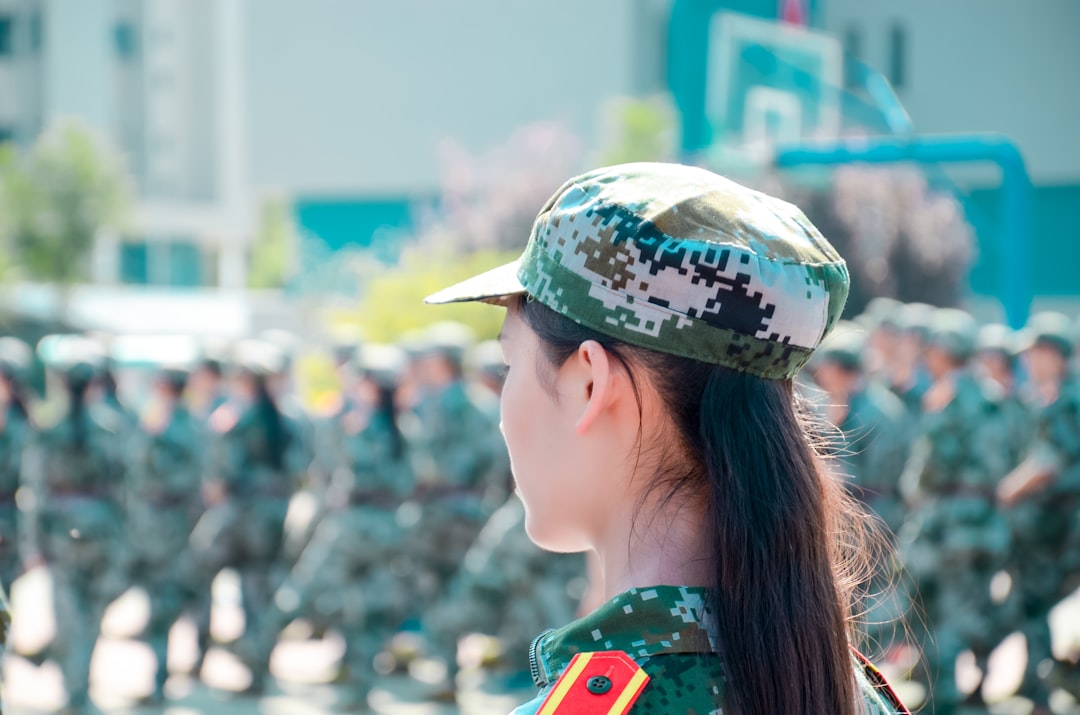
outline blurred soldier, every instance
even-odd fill
[[[448,665],[447,684],[453,684],[458,670],[457,648],[460,637],[470,633],[481,633],[497,637],[510,675],[510,685],[528,685],[533,682],[528,669],[528,646],[537,633],[574,619],[576,600],[569,595],[574,586],[584,585],[584,560],[581,555],[555,554],[539,549],[526,534],[524,506],[515,494],[510,494],[488,520],[468,551],[445,596],[424,617],[425,630],[431,634],[438,651]],[[489,393],[488,398],[477,402],[486,409],[493,424],[499,423],[498,400],[506,370],[501,348],[496,341],[487,341],[469,350],[466,357],[476,383]],[[501,478],[508,486],[512,485],[509,458],[501,435],[497,435],[496,469],[502,469]]]
[[[855,321],[868,332],[867,353],[865,357],[865,370],[868,375],[888,382],[892,373],[896,370],[895,362],[900,333],[899,317],[902,305],[899,301],[886,297],[876,297],[868,303],[864,312]]]
[[[1009,529],[995,505],[994,494],[998,481],[1010,470],[1010,437],[1000,411],[1000,395],[975,377],[970,362],[975,350],[977,324],[969,314],[953,309],[938,309],[930,320],[925,365],[933,382],[923,396],[921,432],[903,476],[904,491],[914,505],[912,517],[902,533],[902,554],[918,589],[915,598],[922,603],[927,629],[921,639],[936,712],[952,713],[964,699],[955,682],[956,657],[970,647],[984,672],[989,653],[1003,636],[1002,617],[990,596],[990,580],[1004,565],[1009,543]],[[968,700],[979,703],[981,688],[976,688]]]
[[[281,358],[273,347],[248,341],[239,347],[233,398],[210,417],[210,426],[216,437],[210,472],[213,480],[207,494],[210,505],[192,533],[192,543],[203,578],[212,579],[222,568],[234,568],[240,577],[246,636],[263,641],[264,618],[281,578],[283,530],[289,501],[295,489],[288,463],[290,431],[270,392],[269,382]],[[250,660],[252,679],[248,692],[258,693],[264,689],[271,655],[268,650],[255,661]]]
[[[223,385],[223,370],[222,359],[212,351],[207,351],[192,372],[188,381],[187,397],[192,415],[201,420],[208,420],[211,414],[226,403],[228,398]]]
[[[483,501],[487,486],[483,480],[489,476],[493,460],[492,422],[490,416],[479,407],[464,378],[463,361],[465,351],[474,341],[472,331],[462,324],[440,323],[429,328],[425,349],[417,361],[421,395],[415,409],[416,419],[412,432],[413,461],[424,515],[414,534],[414,546],[429,582],[424,584],[428,596],[436,596],[442,593],[490,512]]]
[[[1021,464],[1001,483],[998,496],[1009,511],[1015,542],[1011,568],[1014,586],[1019,592],[1023,619],[1022,628],[1027,640],[1028,660],[1020,693],[1034,702],[1038,713],[1049,713],[1047,672],[1052,664],[1059,671],[1065,670],[1063,664],[1054,664],[1048,618],[1050,610],[1080,584],[1080,530],[1076,518],[1080,508],[1080,384],[1068,364],[1073,352],[1072,325],[1066,316],[1055,313],[1041,313],[1033,316],[1026,331],[1030,340],[1024,356],[1038,414],[1035,438]],[[1071,691],[1078,691],[1076,672],[1072,673]]]
[[[27,378],[32,362],[32,350],[28,345],[13,337],[0,338],[0,587],[9,590],[20,569],[18,546],[19,527],[15,496],[19,485],[19,473],[24,448],[32,436],[33,431],[25,389]]]
[[[359,379],[350,398],[351,409],[342,418],[341,441],[336,447],[338,465],[326,494],[327,510],[291,573],[277,593],[272,617],[279,629],[292,618],[313,613],[340,629],[346,643],[341,680],[349,681],[348,695],[339,707],[366,709],[368,695],[376,677],[372,662],[407,615],[411,589],[401,555],[405,537],[395,517],[398,508],[414,487],[404,438],[397,424],[395,394],[397,379],[404,366],[404,355],[392,346],[366,345],[360,357]],[[246,652],[269,651],[273,642],[248,643]]]
[[[465,352],[475,341],[472,331],[464,325],[447,322],[433,325],[425,334],[426,343],[414,362],[418,386],[418,400],[414,409],[415,419],[409,432],[422,516],[410,536],[410,551],[417,564],[419,602],[415,607],[418,612],[425,612],[436,602],[448,596],[450,582],[494,507],[486,500],[495,459],[494,425],[491,411],[482,409],[464,377],[463,363]],[[439,654],[453,671],[457,648]],[[439,696],[449,697],[454,690],[451,682]]]
[[[168,675],[167,664],[169,630],[185,609],[201,605],[201,600],[210,590],[210,582],[201,580],[194,566],[189,540],[193,529],[203,511],[201,487],[206,436],[204,426],[189,413],[182,400],[188,374],[184,369],[162,369],[154,382],[152,395],[135,440],[130,471],[128,503],[128,531],[132,554],[132,578],[147,594],[151,610],[145,638],[156,656],[157,667],[151,701],[160,702],[164,699],[164,686]]]
[[[978,374],[995,384],[1000,389],[1002,418],[1007,424],[1007,430],[1011,438],[1009,460],[1011,464],[1019,464],[1034,436],[1035,416],[1032,408],[1021,394],[1019,373],[1019,347],[1017,335],[1005,325],[996,323],[982,326],[979,331],[977,340],[976,367]]]
[[[855,495],[879,516],[894,534],[900,529],[904,514],[899,488],[911,441],[911,426],[904,405],[897,396],[878,383],[867,378],[864,369],[866,341],[855,327],[839,325],[820,349],[813,373],[814,380],[828,395],[827,418],[841,430],[839,466],[850,479]]]
[[[934,311],[934,307],[921,303],[912,303],[901,306],[897,320],[899,334],[895,346],[895,357],[889,362],[892,369],[889,376],[889,388],[898,395],[911,415],[918,416],[923,408],[923,397],[930,386],[931,378],[927,373],[927,367],[924,362],[928,327]]]
[[[469,550],[446,595],[425,615],[424,625],[446,657],[449,670],[448,679],[451,683],[459,668],[455,657],[458,639],[465,634],[480,633],[498,638],[503,662],[509,672],[511,685],[526,686],[532,683],[528,665],[528,646],[537,633],[570,621],[575,617],[576,599],[571,595],[584,585],[585,562],[582,554],[558,554],[544,551],[531,542],[526,532],[524,507],[515,493],[490,518]]]
[[[91,656],[100,631],[101,619],[108,604],[126,589],[127,558],[124,540],[123,500],[125,483],[119,415],[114,411],[86,401],[94,377],[96,366],[88,361],[94,353],[81,338],[70,338],[61,368],[67,404],[56,422],[45,425],[28,447],[23,461],[22,476],[28,494],[24,534],[27,557],[31,563],[40,558],[48,565],[52,577],[56,630],[52,651],[58,657],[68,694],[68,712],[82,712],[89,706],[88,693]]]
[[[202,355],[189,375],[185,391],[185,397],[190,415],[200,423],[200,429],[209,437],[212,432],[209,428],[209,417],[228,402],[228,397],[224,386],[223,365],[227,356],[221,347],[212,343],[202,345]],[[211,642],[210,626],[211,622],[212,592],[210,587],[214,574],[207,574],[200,571],[195,580],[201,583],[193,608],[195,619],[197,646],[197,657],[192,671],[195,675],[199,674]],[[211,483],[207,471],[212,467],[204,454],[203,465],[203,485]]]

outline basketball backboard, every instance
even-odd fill
[[[773,145],[777,143],[838,136],[840,127],[840,98],[843,75],[843,51],[836,38],[804,27],[769,21],[730,12],[716,13],[711,22],[706,94],[706,112],[713,131],[714,142]]]

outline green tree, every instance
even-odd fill
[[[132,183],[119,153],[87,128],[67,119],[56,124],[44,132],[28,153],[22,156],[7,155],[2,162],[5,203],[9,213],[3,228],[22,272],[31,279],[68,286],[86,278],[88,260],[97,232],[104,228],[122,229],[132,202]]]
[[[296,233],[291,204],[283,198],[276,197],[265,200],[261,207],[259,223],[252,250],[248,281],[249,287],[259,289],[282,288],[291,276],[291,268],[295,263]]]

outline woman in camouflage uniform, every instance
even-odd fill
[[[537,638],[531,649],[533,675],[541,693],[514,713],[664,712],[792,715],[810,713],[892,713],[904,710],[878,673],[850,649],[851,603],[845,565],[867,522],[811,446],[791,380],[839,318],[848,290],[846,264],[797,208],[700,169],[667,164],[630,164],[593,171],[568,181],[541,210],[521,259],[428,298],[430,302],[485,300],[508,306],[501,339],[509,373],[502,397],[502,423],[531,539],[551,550],[597,552],[607,602],[588,616]]]
[[[295,478],[288,466],[288,451],[294,438],[268,387],[268,379],[277,372],[274,362],[276,354],[260,345],[248,345],[249,350],[235,375],[235,397],[211,415],[210,427],[216,434],[210,468],[212,484],[206,489],[210,503],[192,533],[191,541],[202,578],[209,580],[223,568],[233,568],[240,576],[242,604],[245,618],[245,639],[254,638],[257,642],[274,641],[266,632],[274,628],[265,617],[271,606],[274,591],[285,575],[281,569],[284,527],[289,501],[295,489]],[[247,660],[252,672],[249,692],[262,693],[269,673],[270,653],[268,649]]]
[[[16,338],[5,337],[0,339],[0,587],[9,590],[20,569],[19,556],[17,547],[19,530],[18,520],[19,514],[15,498],[19,483],[19,473],[24,447],[32,436],[33,426],[30,417],[28,404],[24,392],[24,380],[32,360],[32,352],[26,344]]]
[[[297,616],[312,615],[318,621],[337,627],[346,641],[340,681],[349,683],[337,705],[351,709],[367,709],[367,697],[375,679],[373,661],[408,613],[413,593],[402,558],[404,534],[396,518],[397,509],[413,491],[413,479],[404,437],[398,427],[395,394],[398,374],[404,365],[404,355],[391,346],[365,345],[360,360],[359,380],[347,411],[341,416],[341,428],[334,446],[336,465],[326,492],[322,517],[284,584],[278,589],[265,634],[268,638]],[[271,639],[260,643],[248,642],[244,650],[252,655],[274,647]]]
[[[63,368],[63,380],[68,406],[55,422],[44,426],[27,448],[22,467],[22,477],[29,494],[24,536],[29,560],[43,559],[51,573],[57,636],[51,648],[59,663],[68,693],[68,712],[81,712],[87,708],[91,657],[106,607],[126,589],[127,557],[125,552],[123,506],[125,473],[122,455],[122,433],[114,412],[87,402],[87,393],[95,377],[95,366],[80,356]]]
[[[187,371],[173,368],[161,371],[155,380],[153,396],[136,435],[130,469],[128,504],[128,530],[132,553],[132,580],[146,591],[151,609],[145,638],[156,656],[157,667],[151,701],[162,702],[167,676],[167,654],[170,629],[185,609],[195,609],[211,585],[198,577],[189,544],[191,533],[203,511],[201,487],[206,434],[202,424],[191,415],[182,400],[188,375]]]

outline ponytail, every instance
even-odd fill
[[[86,446],[87,433],[85,421],[86,405],[86,394],[90,385],[90,380],[68,375],[65,382],[68,392],[68,414],[67,419],[72,429],[73,445],[80,450]]]
[[[739,714],[853,713],[856,700],[849,648],[847,599],[839,592],[834,570],[837,555],[831,546],[836,534],[828,516],[843,495],[837,485],[823,475],[795,411],[791,382],[770,381],[716,366],[706,381],[701,398],[699,432],[708,489],[708,528],[713,537],[714,587],[711,592],[717,617],[716,630],[727,681],[725,712]]]
[[[269,392],[266,378],[261,375],[253,375],[255,390],[254,410],[259,423],[264,431],[267,451],[266,455],[269,465],[275,469],[283,469],[285,465],[285,458],[287,433],[282,416]]]
[[[849,585],[861,579],[849,570],[868,559],[867,545],[872,540],[859,509],[822,465],[790,381],[768,380],[719,366],[626,345],[578,324],[536,302],[523,299],[513,306],[539,338],[547,361],[558,368],[587,340],[596,340],[626,368],[637,391],[636,373],[647,376],[668,409],[681,449],[672,458],[681,461],[678,469],[667,468],[653,480],[653,488],[667,490],[666,501],[680,494],[704,494],[707,502],[704,530],[711,536],[710,597],[715,619],[713,634],[725,673],[723,709],[727,715],[804,715],[808,713],[855,715],[857,701],[849,639],[854,589]]]

